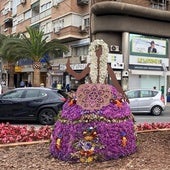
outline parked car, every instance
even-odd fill
[[[57,90],[58,94],[59,93],[67,99],[69,97],[68,93],[64,90],[59,89],[55,88],[52,88],[50,89]]]
[[[55,118],[59,111],[62,107],[65,101],[65,98],[58,91],[58,90],[48,88],[40,87],[25,87],[23,88],[16,88],[0,95],[0,119],[3,120],[35,120],[40,122],[41,124],[46,125],[54,124]]]
[[[130,106],[132,113],[150,113],[156,116],[160,115],[165,108],[165,100],[161,92],[161,91],[156,90],[144,89],[134,89],[136,90],[132,90],[126,91],[126,94],[129,99],[130,103]]]

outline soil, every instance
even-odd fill
[[[137,135],[138,139],[137,143],[138,143],[137,151],[133,154],[126,157],[120,158],[117,160],[112,160],[104,162],[95,162],[87,164],[83,163],[70,163],[61,161],[54,158],[50,155],[49,148],[49,143],[42,143],[30,145],[10,147],[0,147],[0,169],[3,170],[141,170],[170,170],[170,130],[166,131],[152,132],[144,133],[140,133]]]

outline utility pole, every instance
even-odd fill
[[[165,101],[165,106],[167,104],[167,100],[166,96],[167,90],[167,69],[164,63],[162,63],[163,72],[164,80],[164,95],[163,93]]]

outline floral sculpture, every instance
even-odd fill
[[[77,90],[66,102],[63,107],[60,117],[55,124],[52,134],[50,146],[50,151],[53,156],[64,161],[86,162],[99,161],[103,161],[113,159],[118,159],[119,157],[126,156],[135,152],[136,150],[136,140],[134,124],[134,120],[128,104],[128,99],[119,84],[111,67],[107,62],[108,52],[109,52],[107,44],[102,40],[94,40],[89,47],[89,57],[87,66],[81,73],[77,73],[72,70],[70,66],[70,62],[68,59],[66,71],[71,75],[74,76],[78,81],[89,74],[90,79],[89,83],[80,85]],[[114,86],[105,83],[108,75],[109,74]]]

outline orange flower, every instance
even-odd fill
[[[119,107],[122,107],[122,103],[118,100],[114,100],[116,101],[116,105]]]
[[[69,106],[73,105],[74,101],[73,103],[73,99],[69,101],[71,102],[68,103]]]

